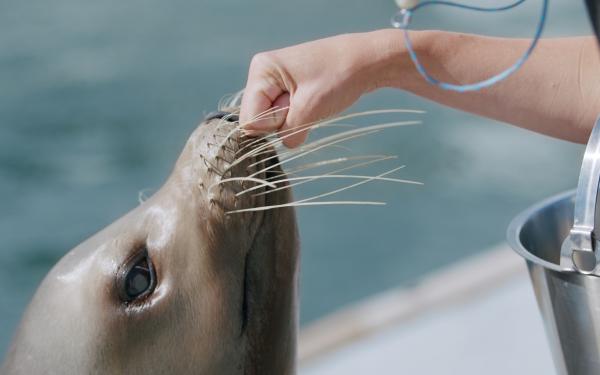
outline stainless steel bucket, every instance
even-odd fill
[[[600,268],[598,260],[600,252],[600,236],[596,235],[596,222],[600,226],[600,206],[598,190],[600,177],[600,126],[598,122],[590,138],[584,158],[577,190],[561,194],[532,207],[515,218],[508,229],[508,241],[515,251],[525,258],[539,307],[542,314],[557,373],[561,375],[600,375]]]

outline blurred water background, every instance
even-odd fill
[[[23,309],[46,272],[65,252],[136,205],[139,190],[161,186],[189,134],[224,94],[235,92],[244,85],[248,62],[254,53],[334,34],[385,28],[395,8],[392,1],[339,0],[290,2],[266,0],[173,0],[83,1],[79,0],[25,1],[0,1],[0,358],[6,349]],[[425,182],[423,187],[376,184],[348,195],[353,198],[388,200],[388,207],[303,208],[298,210],[303,248],[301,300],[303,323],[389,287],[412,283],[424,274],[502,241],[507,223],[522,208],[550,194],[575,186],[583,148],[444,108],[402,92],[385,90],[366,97],[352,110],[391,108],[426,109],[423,126],[399,129],[355,143],[353,147],[360,152],[399,154],[399,162],[408,166],[400,175]],[[416,17],[416,27],[524,37],[533,35],[541,1],[531,1],[507,14],[483,15],[433,7]],[[582,1],[552,1],[546,36],[587,34],[589,29]],[[296,192],[300,196],[313,192],[310,188]],[[356,123],[369,124],[375,120],[365,119]]]

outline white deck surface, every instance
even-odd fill
[[[299,375],[401,374],[520,375],[541,374],[548,375],[555,374],[541,319],[524,264],[507,278],[470,295],[459,296],[458,301],[444,304],[436,308],[430,308],[414,317],[402,320],[395,324],[339,346],[321,355],[315,356],[303,361]]]

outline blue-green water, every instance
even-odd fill
[[[0,1],[0,356],[4,352],[20,316],[41,278],[65,252],[136,205],[139,190],[161,186],[188,135],[206,112],[213,110],[220,97],[243,87],[248,61],[255,52],[334,34],[386,27],[394,7],[392,1],[307,0],[302,2],[222,0],[189,1],[127,0]],[[401,129],[361,141],[353,147],[366,152],[398,154],[400,162],[409,166],[400,175],[424,181],[424,188],[376,184],[357,192],[355,198],[377,198],[390,202],[383,208],[308,208],[298,210],[303,244],[302,285],[302,319],[304,323],[377,291],[412,281],[434,269],[502,241],[507,223],[520,209],[550,194],[575,186],[582,148],[437,106],[404,93],[388,90],[365,97],[354,110],[399,107],[427,109],[424,126]],[[419,26],[514,36],[531,36],[537,17],[539,0],[507,14],[492,16],[481,22],[481,16],[433,9],[418,20]],[[581,4],[573,1],[553,1],[547,35],[587,34],[588,27]]]

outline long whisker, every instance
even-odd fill
[[[330,175],[353,169],[391,159],[397,159],[397,156],[378,156],[376,155],[372,156],[366,155],[368,156],[345,157],[333,159],[302,165],[295,169],[284,172],[284,174],[295,175],[301,172],[312,169],[319,168],[326,165],[343,163],[347,161],[356,160],[367,160],[369,161],[358,163],[321,174],[321,176],[326,175]],[[278,179],[280,176],[275,176],[264,179],[269,181]],[[289,187],[299,185],[310,181],[299,182],[289,186]],[[283,189],[281,187],[274,190]],[[367,159],[375,159],[373,160],[369,160]]]
[[[334,194],[340,193],[343,191],[357,187],[365,184],[393,173],[405,167],[401,166],[396,168],[395,168],[388,171],[359,182],[325,193],[317,195],[307,198],[299,200],[298,202],[301,203],[313,201],[320,198],[327,197]]]
[[[272,138],[274,139],[269,140],[270,144],[267,145],[267,149],[251,154],[255,157],[266,154],[271,154],[273,150],[270,150],[270,147],[277,148],[275,149],[282,147],[283,143],[281,139],[277,138]],[[280,158],[284,158],[284,157],[297,151],[297,149],[293,150],[286,149],[288,150],[277,153]],[[238,149],[238,153],[244,149],[244,148],[248,148],[252,146],[256,143],[260,143],[260,141],[263,141],[268,138],[263,138],[259,140],[255,140],[252,143],[247,145],[242,148]],[[352,151],[348,147],[340,146],[335,146],[346,151]],[[333,124],[335,125],[330,126],[351,126],[349,125]],[[250,165],[252,166],[256,164]]]
[[[335,118],[324,120],[328,123],[343,120],[367,116],[384,114],[399,113],[425,114],[425,111],[420,110],[398,109],[384,109],[380,110],[375,110],[359,112],[340,116]]]
[[[262,169],[252,174],[253,177],[261,173],[298,158],[304,156],[313,151],[325,147],[329,144],[334,144],[354,138],[366,136],[375,132],[388,128],[418,124],[421,122],[415,121],[404,121],[402,122],[396,122],[369,126],[364,128],[351,130],[318,140],[306,146],[310,148],[307,152],[302,152],[290,158],[271,165]]]
[[[383,177],[392,173],[402,168],[404,166],[401,166],[368,179],[345,187],[340,188],[330,192],[321,194],[287,204],[279,205],[273,205],[269,206],[245,209],[240,210],[230,211],[227,213],[233,213],[257,211],[262,211],[276,208],[289,207],[309,206],[314,205],[341,204],[342,205],[347,204],[381,205],[385,205],[385,202],[351,201],[327,202],[311,202],[314,200],[331,195],[356,187],[367,183],[375,179]]]
[[[394,109],[389,109],[387,110],[377,110],[354,113],[333,118],[314,122],[306,124],[297,128],[288,129],[273,133],[281,138],[284,133],[286,138],[303,131],[319,128],[339,121],[343,120],[372,115],[395,113],[412,113],[421,114],[425,111],[416,110]],[[248,157],[251,152],[238,158],[234,164],[238,161],[241,161]],[[268,134],[260,139],[263,140],[271,137],[273,134]],[[285,133],[293,132],[289,134]]]
[[[323,176],[328,175],[334,174],[368,165],[383,161],[398,158],[395,156],[391,156],[387,157],[383,157],[378,159],[372,160],[366,162],[354,164],[347,167],[341,168],[324,174]],[[315,180],[313,178],[308,180],[293,183],[286,186],[282,186],[277,188],[254,194],[253,196],[258,196],[267,194],[281,190],[287,189],[307,183]],[[280,177],[278,176],[274,176],[271,180]]]
[[[311,148],[318,145],[330,142],[330,141],[345,137],[349,135],[365,133],[368,133],[374,130],[380,130],[388,128],[420,124],[420,121],[400,121],[398,122],[393,122],[362,127],[360,128],[349,130],[328,136],[314,141],[306,144],[295,149],[289,151],[288,153],[298,153]]]
[[[278,152],[278,155],[273,155],[273,150],[269,149],[261,152],[255,155],[256,157],[267,154],[270,155],[260,161],[263,162],[279,157],[280,160],[287,160],[285,157],[289,155],[285,152]],[[353,151],[349,148],[341,145],[332,145],[329,147],[349,152]],[[342,159],[352,160],[366,158],[370,156],[359,156],[357,157],[348,157],[332,159],[332,161]],[[290,170],[285,172],[291,174],[299,172],[295,170]],[[247,167],[255,166],[258,163],[253,163]],[[267,178],[265,179],[268,180],[273,179],[273,177]],[[307,166],[310,164],[306,164],[302,166]],[[343,163],[343,160],[338,161]],[[324,163],[322,161],[317,163]],[[310,163],[311,165],[315,163]],[[312,167],[316,168],[317,166]]]
[[[310,206],[318,206],[341,205],[358,205],[379,206],[383,206],[387,204],[385,202],[369,201],[327,201],[323,202],[294,202],[286,204],[274,205],[252,208],[229,211],[226,213],[229,214],[258,211],[264,211],[273,209],[278,208],[293,207]]]
[[[386,109],[382,110],[376,110],[368,111],[353,113],[332,118],[313,122],[298,127],[300,132],[309,129],[315,125],[323,126],[338,122],[344,120],[374,115],[396,113],[407,113],[422,114],[426,112],[417,110],[393,109]]]
[[[356,138],[379,132],[379,130],[373,130],[373,131],[361,134],[357,134],[348,136],[343,138],[332,141],[328,143],[319,145],[304,152],[295,155],[291,157],[286,159],[270,165],[258,171],[251,174],[250,176],[253,177],[272,169],[290,162],[294,160],[305,156],[318,151],[322,149],[330,147],[335,144],[343,142]]]
[[[292,177],[274,181],[275,184],[280,184],[286,182],[299,181],[312,180],[310,181],[325,179],[354,179],[367,180],[367,182],[374,181],[382,181],[418,185],[423,185],[423,183],[417,181],[401,179],[381,177],[377,176],[349,175],[317,175],[313,176]],[[248,192],[256,190],[264,186],[255,186],[251,188],[245,190],[236,194],[237,197]],[[401,166],[391,171],[390,173],[394,172],[405,167],[406,166]]]
[[[305,150],[315,143],[312,142],[300,147],[295,149],[283,151],[279,153],[257,161],[253,163],[248,166],[250,168],[267,161],[279,157],[280,160],[284,160],[287,156],[292,155]],[[275,141],[265,145],[266,150],[261,151],[257,153],[254,153],[250,156],[257,157],[264,154],[272,154],[271,147],[275,148],[280,146],[283,142],[282,141],[285,137],[279,139],[275,139]],[[331,126],[337,126],[346,127],[349,125],[335,124],[330,125]],[[339,145],[335,147],[341,147],[349,151],[351,150]],[[324,141],[327,138],[323,138]]]
[[[395,122],[369,126],[357,129],[355,129],[339,133],[314,141],[289,151],[292,154],[302,153],[300,154],[305,155],[304,151],[321,149],[320,145],[328,143],[334,144],[340,142],[331,142],[334,140],[345,137],[352,134],[359,134],[360,136],[364,136],[368,135],[370,131],[377,129],[382,129],[394,127],[419,124],[421,121],[403,121],[399,122]],[[225,172],[248,157],[254,156],[258,151],[270,147],[269,141],[240,157],[239,157],[226,168]],[[295,134],[305,130],[306,129],[299,129],[294,132],[281,137],[280,140],[284,139]],[[313,127],[323,126],[323,124],[317,124]],[[295,156],[287,160],[292,160],[296,158]],[[349,137],[348,139],[357,138],[355,137]],[[260,170],[255,175],[261,172]]]
[[[294,135],[306,130],[312,130],[323,127],[354,127],[356,126],[345,124],[329,124],[325,125],[318,123],[301,129],[297,128],[288,129],[278,132],[278,137],[275,137],[274,134],[269,134],[256,140],[253,142],[241,148],[238,152],[239,153],[251,147],[255,144],[265,141],[262,145],[249,151],[245,154],[236,158],[235,162],[240,162],[249,157],[258,155],[260,151],[273,147],[277,147],[283,144],[283,140]],[[299,149],[289,150],[280,155],[298,152],[298,150],[306,147],[302,145]]]
[[[348,190],[373,181],[379,181],[423,185],[416,181],[389,177],[385,177],[405,167],[400,166],[375,176],[348,174],[339,174],[343,171],[395,158],[395,156],[377,155],[355,156],[347,156],[305,164],[290,170],[287,175],[282,172],[280,176],[270,176],[258,179],[258,175],[328,147],[341,147],[339,143],[376,133],[387,128],[418,124],[421,121],[407,121],[386,123],[349,130],[334,134],[303,145],[293,150],[280,151],[279,155],[273,155],[273,147],[282,147],[285,139],[304,131],[316,129],[327,126],[345,126],[336,122],[344,120],[366,116],[390,113],[425,113],[418,110],[408,110],[391,109],[360,112],[314,122],[295,128],[282,130],[256,138],[250,137],[246,140],[242,138],[236,152],[237,157],[226,168],[225,173],[251,156],[261,160],[254,160],[248,167],[254,167],[274,158],[280,158],[276,163],[268,165],[246,177],[233,177],[222,180],[210,186],[209,190],[221,184],[234,181],[251,181],[257,185],[236,193],[236,197],[267,186],[271,189],[253,195],[255,196],[267,194],[280,190],[317,180],[328,179],[356,179],[360,181],[330,191],[292,202],[281,204],[227,211],[228,214],[268,210],[277,208],[290,207],[337,205],[385,205],[385,202],[369,201],[315,201]],[[275,107],[259,114],[249,121],[244,123],[239,123],[227,134],[222,142],[221,147],[237,132],[241,131],[242,136],[247,136],[244,126],[252,122],[275,117],[276,112],[288,110],[288,107],[280,108]],[[366,160],[322,175],[302,176],[289,176],[304,171],[347,162],[351,160]]]
[[[273,183],[280,184],[286,182],[299,181],[306,182],[307,180],[334,179],[356,179],[373,181],[374,180],[392,182],[404,183],[411,184],[422,185],[422,183],[414,181],[390,178],[371,176],[353,175],[316,175],[314,176],[309,176],[293,177],[277,180]],[[236,196],[239,196],[266,186],[268,184],[263,184],[265,185],[254,186],[236,194]],[[284,188],[289,188],[289,186],[285,186]]]
[[[215,187],[222,184],[229,182],[241,181],[243,182],[248,181],[255,182],[260,184],[260,186],[268,186],[276,189],[276,185],[274,183],[266,181],[265,180],[251,177],[232,177],[230,178],[223,179],[209,186],[208,191],[210,191]]]
[[[391,158],[397,158],[397,156],[383,155],[363,155],[359,156],[347,157],[342,157],[326,160],[319,161],[301,165],[293,169],[286,170],[287,173],[292,174],[333,164],[337,164],[342,163],[349,161],[360,160],[365,160],[376,159],[383,160]]]
[[[226,171],[242,161],[247,158],[253,156],[258,152],[268,148],[272,145],[268,143],[265,144],[260,146],[249,152],[248,153],[232,162],[226,170]],[[306,146],[300,147],[300,150],[295,150],[295,152],[301,151],[310,148],[314,151],[315,151],[324,147],[319,147],[315,148],[314,146],[316,145],[318,141],[315,141]],[[340,143],[338,142],[331,142],[331,144]]]
[[[405,113],[422,114],[426,112],[419,110],[393,109],[384,109],[382,110],[375,110],[353,113],[332,118],[328,119],[320,120],[309,123],[299,126],[300,130],[305,130],[313,125],[325,125],[330,124],[344,120],[375,115],[397,113]],[[280,132],[290,131],[294,128],[288,129]],[[273,134],[279,135],[279,131]]]
[[[355,128],[357,126],[346,124],[339,124],[330,124],[326,125],[316,124],[301,128],[303,129],[295,128],[287,129],[272,133],[267,134],[261,137],[254,139],[252,139],[250,143],[246,144],[238,150],[238,154],[244,151],[261,142],[265,142],[263,145],[266,147],[273,146],[275,147],[283,144],[282,140],[289,136],[293,135],[305,130],[313,130],[322,127],[351,127]],[[238,158],[245,157],[243,155]],[[293,134],[288,135],[288,134],[293,132]]]

